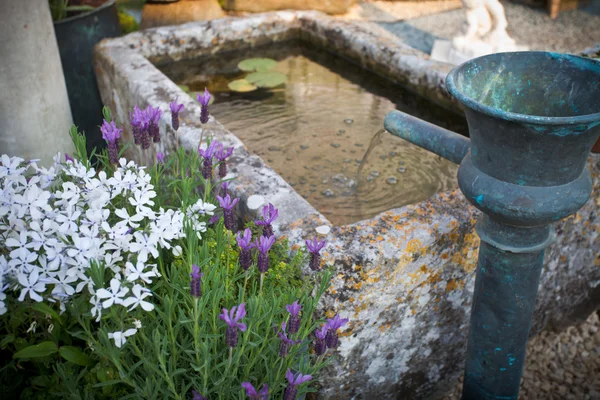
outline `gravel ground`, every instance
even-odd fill
[[[508,21],[508,32],[516,40],[518,44],[527,46],[532,50],[555,51],[569,53],[577,53],[600,42],[600,1],[592,1],[587,8],[561,12],[557,18],[552,21],[545,9],[534,8],[527,6],[506,1],[502,1],[505,8]],[[405,7],[397,8],[398,18],[406,21],[386,22],[378,22],[378,24],[399,37],[408,44],[430,54],[434,39],[442,38],[449,39],[461,33],[465,19],[464,10],[459,9],[408,19],[417,14],[421,6],[417,3],[402,3]],[[394,9],[388,7],[387,11],[378,6],[379,2],[365,4],[372,8],[375,7],[379,9],[378,14],[373,12],[370,17],[365,13],[364,20],[385,21],[383,17],[377,15],[383,13],[393,16]],[[439,6],[443,7],[452,7],[451,2]]]
[[[591,400],[600,399],[600,320],[598,312],[594,312],[583,324],[571,327],[561,333],[543,332],[529,342],[527,348],[527,355],[519,399],[524,400]],[[459,400],[462,387],[462,376],[453,391],[440,400]]]

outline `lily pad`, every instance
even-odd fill
[[[277,61],[267,58],[250,58],[242,61],[238,63],[238,67],[240,70],[249,72],[252,71],[262,72],[271,70],[273,68],[277,65]]]
[[[287,79],[286,75],[282,73],[274,71],[270,71],[266,72],[255,72],[247,76],[246,80],[252,84],[258,87],[265,88],[272,88],[276,87],[285,83]]]
[[[245,79],[240,79],[232,81],[228,85],[228,86],[232,91],[239,92],[249,92],[253,91],[257,89],[257,86],[256,86],[249,82]]]

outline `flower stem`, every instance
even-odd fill
[[[248,271],[245,271],[245,275],[243,288],[242,297],[241,303],[244,303],[245,294],[248,278]]]
[[[262,295],[262,289],[263,285],[264,273],[261,273],[260,278],[259,295]]]

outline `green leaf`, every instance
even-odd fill
[[[250,74],[245,79],[252,84],[258,87],[265,88],[273,88],[285,83],[287,79],[286,75],[279,72],[273,71],[267,72],[257,72]]]
[[[59,350],[58,349],[55,343],[51,341],[47,341],[36,345],[26,347],[17,352],[13,354],[13,358],[32,358],[45,357],[55,353]]]
[[[15,336],[12,334],[8,334],[10,335],[6,335],[0,342],[0,348],[4,349],[7,344],[11,343],[15,340]]]
[[[45,315],[49,315],[60,324],[62,322],[61,321],[60,317],[56,311],[46,304],[39,302],[41,303],[36,303],[31,307],[35,310]]]
[[[240,70],[249,72],[254,71],[269,71],[277,65],[277,61],[267,58],[249,58],[251,59],[246,59],[237,64]]]
[[[75,364],[83,366],[89,366],[94,364],[93,360],[78,348],[73,346],[61,346],[59,350],[59,354],[65,359]]]
[[[232,91],[239,92],[249,92],[253,91],[257,89],[257,87],[249,82],[245,79],[238,79],[240,80],[235,80],[229,83],[228,86]]]
[[[189,93],[190,91],[190,89],[188,85],[178,85],[180,89],[182,89],[184,92]]]
[[[112,120],[112,116],[110,108],[106,106],[104,106],[102,110],[102,113],[104,118],[107,122],[111,122]]]

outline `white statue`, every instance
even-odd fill
[[[507,22],[502,4],[497,0],[462,0],[466,13],[467,29],[463,35],[455,37],[450,41],[435,40],[431,58],[455,64],[459,64],[472,58],[492,53],[508,51],[526,50],[526,48],[516,45],[515,41],[506,32]]]

